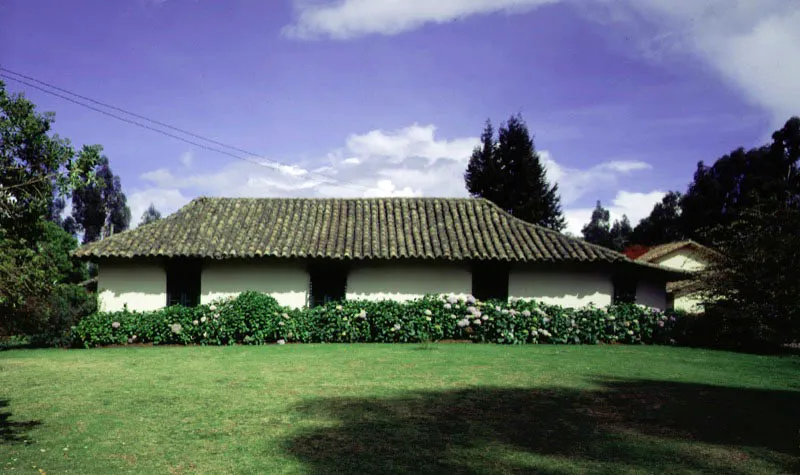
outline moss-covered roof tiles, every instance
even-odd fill
[[[488,260],[530,262],[608,262],[629,261],[624,255],[515,218],[487,200],[466,198],[376,198],[372,199],[250,198],[198,198],[167,218],[81,247],[75,254],[82,258],[195,257],[218,259],[250,257],[362,259],[387,259]]]

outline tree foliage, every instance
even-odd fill
[[[536,150],[533,141],[526,125],[520,116],[512,116],[506,123],[501,125],[495,141],[492,124],[488,120],[481,137],[481,145],[474,150],[465,173],[465,180],[468,191],[472,196],[486,198],[518,218],[559,231],[565,227],[565,222],[561,208],[557,185],[550,185],[546,176],[546,171]]]
[[[621,220],[615,220],[612,226],[610,219],[610,212],[603,207],[598,199],[590,220],[582,229],[583,238],[588,242],[610,248],[621,252],[628,245],[633,231],[629,220],[626,215],[623,215]]]
[[[682,211],[682,196],[680,192],[671,191],[666,194],[659,203],[655,205],[649,216],[641,220],[634,229],[631,238],[632,243],[647,245],[656,245],[681,240],[685,238],[681,217]]]
[[[719,252],[713,259],[703,278],[707,292],[705,306],[707,315],[714,320],[718,340],[723,344],[750,347],[776,346],[782,344],[800,341],[800,306],[797,302],[800,291],[800,248],[797,244],[797,238],[800,234],[800,209],[795,206],[778,205],[774,203],[761,205],[739,213],[736,219],[714,234],[713,244]]]
[[[54,115],[38,113],[34,105],[22,96],[7,93],[4,83],[0,82],[0,331],[29,333],[47,331],[56,320],[61,321],[63,314],[54,311],[58,307],[73,305],[58,299],[67,294],[85,303],[92,301],[84,290],[71,284],[85,278],[85,267],[68,254],[77,244],[72,236],[65,232],[53,221],[60,213],[58,200],[73,189],[92,184],[95,180],[93,169],[96,163],[93,156],[75,153],[68,141],[49,133]]]
[[[654,245],[688,238],[711,245],[713,232],[718,231],[737,220],[741,213],[765,204],[776,204],[780,199],[787,203],[800,201],[800,170],[797,165],[800,158],[800,118],[793,117],[779,130],[774,133],[770,144],[748,150],[739,148],[723,156],[710,165],[700,161],[685,194],[670,192],[654,208],[649,216],[641,221],[634,230],[633,241],[638,244]]]
[[[83,232],[83,242],[88,243],[128,229],[131,217],[131,213],[127,203],[127,199],[122,189],[120,178],[112,172],[107,156],[101,155],[102,147],[96,145],[84,147],[81,153],[95,157],[97,165],[95,169],[97,181],[87,186],[74,190],[72,196],[72,215],[75,226],[78,230]]]
[[[160,220],[162,217],[161,213],[156,209],[154,204],[151,203],[147,209],[143,214],[140,221],[139,226],[145,225]]]

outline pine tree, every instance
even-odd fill
[[[565,227],[565,222],[561,208],[557,185],[550,185],[546,176],[546,171],[537,153],[527,127],[521,116],[513,116],[499,128],[497,143],[494,139],[491,124],[488,120],[482,135],[482,144],[474,150],[465,174],[465,180],[468,190],[472,196],[486,198],[511,214],[521,219],[559,231]]]

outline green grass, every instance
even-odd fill
[[[375,345],[295,345],[256,347],[138,347],[91,350],[13,350],[0,353],[0,469],[16,473],[295,473],[639,473],[800,473],[800,359],[664,347],[622,346],[506,346],[461,344]]]

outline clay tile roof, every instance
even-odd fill
[[[515,218],[487,200],[468,198],[380,198],[338,199],[290,198],[204,198],[196,199],[166,218],[81,247],[74,254],[82,258],[193,257],[220,259],[236,257],[322,258],[343,259],[399,259],[488,260],[530,262],[632,262],[622,254]],[[667,270],[651,264],[638,263],[643,266]]]
[[[685,248],[689,248],[694,250],[703,254],[710,254],[715,252],[715,251],[692,240],[684,240],[660,245],[652,247],[643,254],[639,255],[636,259],[643,262],[652,262],[673,252]]]

